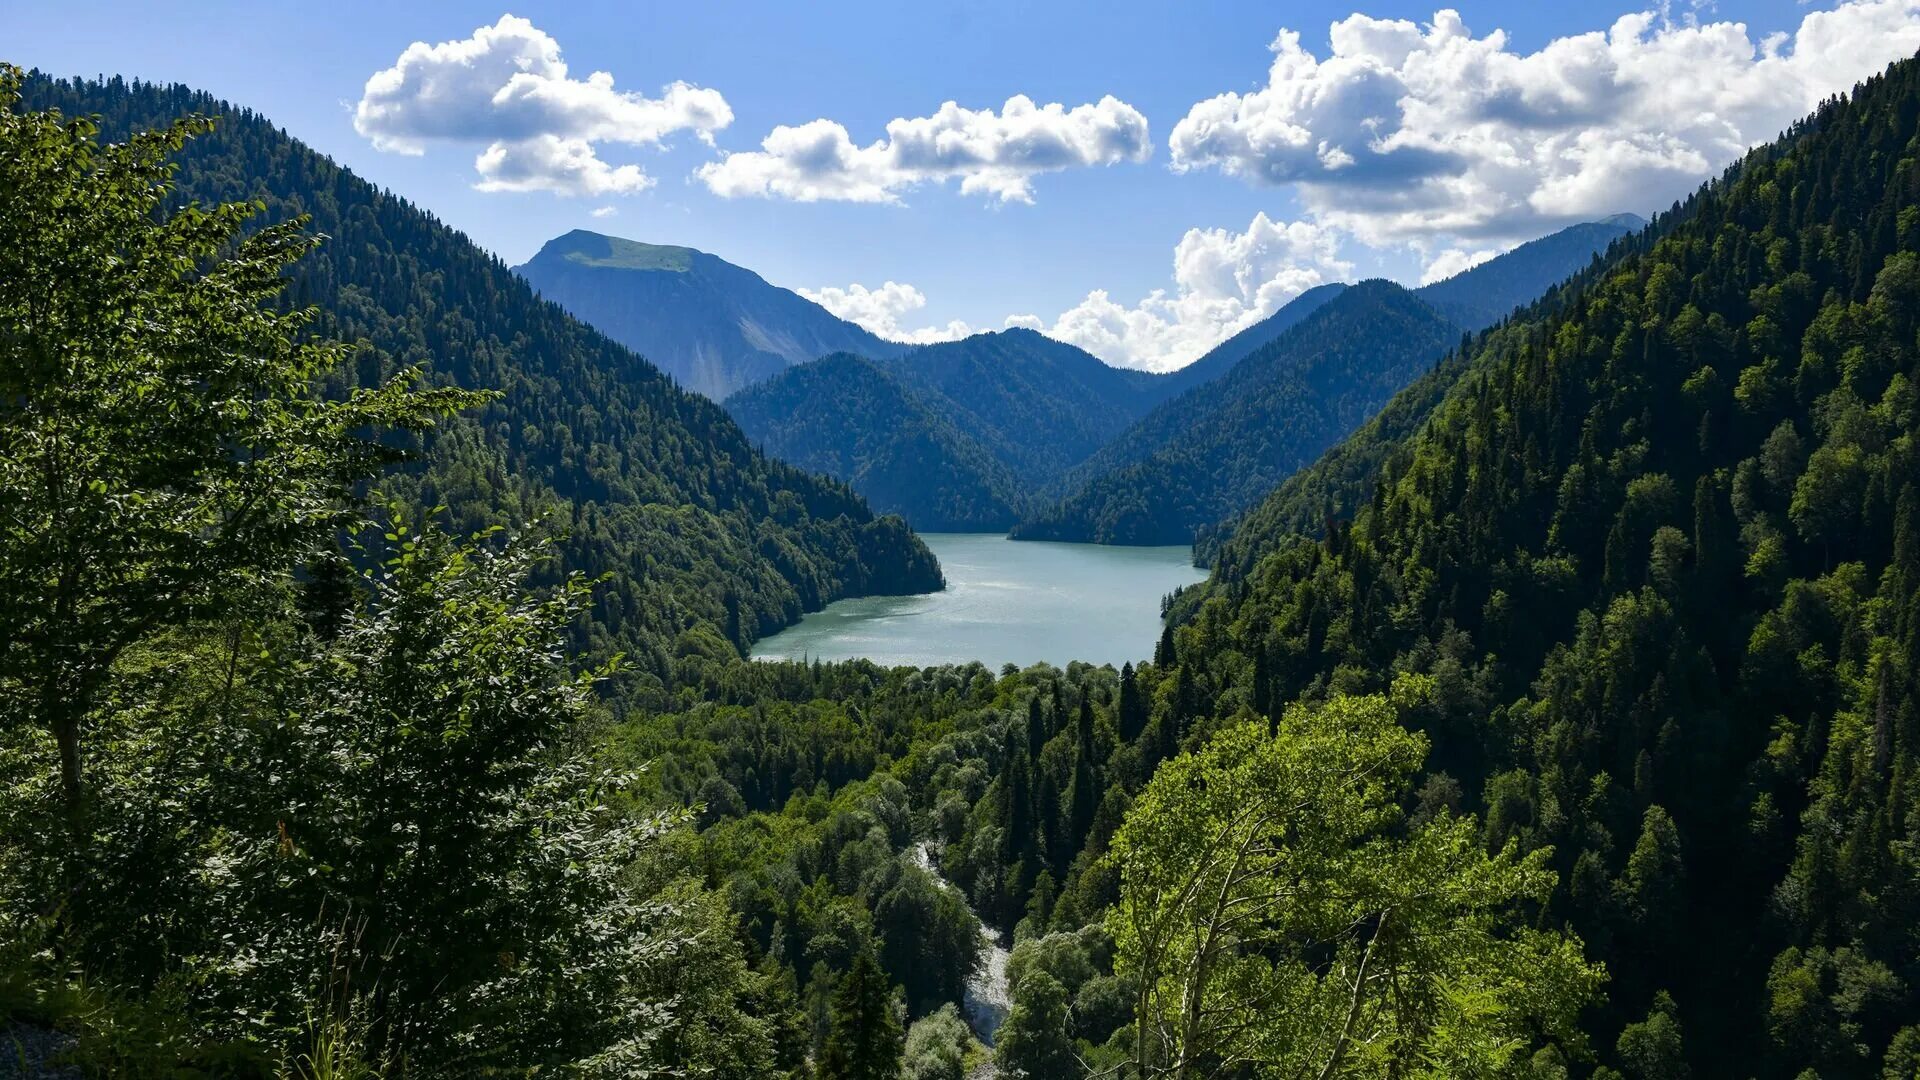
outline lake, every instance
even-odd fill
[[[754,659],[870,659],[881,664],[921,666],[978,661],[996,668],[1010,662],[1022,666],[1045,660],[1061,667],[1073,660],[1118,665],[1150,659],[1161,632],[1160,602],[1165,595],[1206,575],[1192,565],[1189,547],[1138,547],[1015,541],[993,534],[920,534],[940,562],[949,585],[940,593],[903,597],[869,597],[839,601],[753,646]]]

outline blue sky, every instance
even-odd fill
[[[188,83],[258,110],[359,173],[416,201],[511,262],[525,260],[544,241],[576,226],[711,251],[897,336],[999,328],[1013,315],[1122,364],[1173,367],[1321,279],[1384,275],[1415,283],[1576,219],[1622,210],[1650,213],[1828,94],[1920,47],[1920,0],[1731,3],[1661,12],[1615,27],[1641,7],[1469,2],[1453,17],[1407,3],[1143,4],[277,4],[170,6],[159,20],[145,4],[6,0],[0,15],[0,58],[63,75],[117,74]],[[473,85],[430,84],[452,64],[478,71],[507,49],[545,51],[532,105],[507,109]],[[1019,118],[1006,105],[1017,94],[1059,115]],[[922,120],[923,144],[888,135],[894,120]],[[465,43],[454,51],[402,60],[412,43]],[[821,164],[840,126],[858,154]],[[782,124],[794,128],[785,157],[760,148]],[[390,73],[384,96],[368,91],[378,72]],[[1275,52],[1283,29],[1299,38]]]

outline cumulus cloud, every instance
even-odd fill
[[[1441,251],[1426,263],[1420,278],[1420,285],[1436,283],[1464,272],[1501,254],[1501,249],[1496,248],[1473,251],[1453,247]]]
[[[541,135],[520,142],[495,142],[477,157],[475,166],[480,178],[475,186],[481,191],[498,192],[550,191],[568,195],[592,195],[628,194],[644,190],[655,183],[636,165],[611,166],[598,158],[588,140]]]
[[[603,205],[590,211],[590,216],[600,219],[613,217],[618,213],[617,208],[611,205]]]
[[[886,125],[886,136],[864,147],[857,145],[843,125],[823,118],[796,126],[777,126],[762,142],[760,150],[733,153],[702,167],[696,175],[715,193],[725,197],[765,197],[806,201],[899,202],[901,193],[923,183],[958,179],[962,193],[984,195],[1001,202],[1032,202],[1031,180],[1035,175],[1079,167],[1145,160],[1152,151],[1146,118],[1133,107],[1111,96],[1069,109],[1057,103],[1041,106],[1024,96],[1014,96],[999,111],[967,109],[949,100],[931,117],[893,119]]]
[[[1818,102],[1920,48],[1920,0],[1859,0],[1805,15],[1796,30],[1755,41],[1741,22],[1670,22],[1652,13],[1626,14],[1607,30],[1555,39],[1533,53],[1514,51],[1502,30],[1475,38],[1457,12],[1443,9],[1426,25],[1354,14],[1332,25],[1324,58],[1308,50],[1296,30],[1279,31],[1265,87],[1246,93],[1225,93],[1194,105],[1169,136],[1174,170],[1214,168],[1259,184],[1294,184],[1312,220],[1348,230],[1369,244],[1400,244],[1463,237],[1474,247],[1497,246],[1621,209],[1659,209],[1816,106]]]
[[[917,344],[956,340],[970,335],[975,332],[965,321],[953,320],[942,326],[928,326],[909,330],[901,326],[903,316],[926,307],[927,299],[919,289],[911,285],[888,280],[883,285],[872,289],[857,283],[844,287],[826,287],[816,290],[798,289],[799,294],[820,305],[839,317],[855,323],[885,339]]]
[[[1033,314],[1008,319],[1009,326],[1026,326],[1085,349],[1112,364],[1151,370],[1172,370],[1191,362],[1229,336],[1261,320],[1311,287],[1349,277],[1354,267],[1341,256],[1341,238],[1336,230],[1313,223],[1276,221],[1259,212],[1244,231],[1191,228],[1176,245],[1173,260],[1174,290],[1156,290],[1131,307],[1114,300],[1106,290],[1095,290],[1074,307],[1060,314],[1050,325]]]
[[[593,72],[583,80],[571,77],[557,41],[525,19],[505,14],[494,25],[480,27],[468,38],[431,45],[415,41],[390,67],[369,77],[354,113],[354,128],[381,150],[418,155],[433,143],[488,143],[476,160],[480,189],[491,191],[545,190],[565,194],[599,195],[632,193],[652,184],[637,165],[610,165],[598,158],[596,144],[655,145],[683,130],[711,143],[713,133],[732,122],[732,110],[720,92],[674,81],[656,97],[616,89],[611,73]]]

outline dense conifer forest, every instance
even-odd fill
[[[988,1062],[1003,1077],[1907,1077],[1920,1068],[1920,222],[1920,60],[1832,102],[1503,325],[1469,336],[1405,290],[1373,282],[1346,289],[1262,350],[1302,337],[1346,301],[1397,333],[1313,341],[1329,372],[1360,371],[1411,338],[1398,395],[1352,439],[1298,410],[1300,471],[1207,545],[1214,575],[1176,598],[1152,660],[1113,668],[744,663],[737,646],[837,594],[927,587],[939,573],[898,519],[876,518],[844,487],[762,457],[722,412],[533,296],[478,250],[246,114],[168,127],[214,101],[147,85],[6,80],[0,124],[0,607],[10,619],[0,678],[0,1046],[52,1043],[83,1076],[651,1076],[959,1079]],[[956,355],[941,392],[1016,429],[1032,407]]]
[[[765,453],[805,469],[843,479],[879,512],[898,514],[922,531],[1005,531],[1013,526],[1030,497],[1008,464],[960,427],[940,403],[929,404],[882,366],[842,352],[797,367],[728,397],[724,407]]]
[[[260,200],[265,222],[304,215],[323,244],[291,268],[287,302],[319,309],[318,333],[356,345],[350,362],[328,375],[332,389],[372,384],[414,367],[428,383],[498,391],[498,399],[453,421],[425,443],[421,466],[383,479],[383,487],[416,507],[446,507],[446,521],[457,534],[499,523],[540,523],[563,537],[547,580],[576,571],[603,581],[576,641],[591,652],[621,651],[655,679],[665,679],[677,655],[725,655],[839,596],[934,589],[939,575],[930,556],[897,520],[876,519],[850,490],[759,454],[718,406],[678,388],[650,364],[543,302],[506,267],[418,208],[380,191],[285,136],[267,119],[187,89],[120,82],[82,84],[36,78],[25,84],[25,106],[99,118],[102,139],[115,139],[195,113],[221,119],[180,153],[169,206]]]
[[[1408,290],[1388,281],[1369,281],[1347,288],[1282,335],[1251,353],[1223,374],[1156,409],[1078,467],[1072,476],[1088,480],[1067,499],[1032,516],[1013,531],[1016,538],[1135,544],[1190,543],[1198,529],[1233,514],[1306,465],[1347,432],[1361,424],[1459,339],[1461,331]]]

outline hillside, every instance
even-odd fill
[[[789,370],[728,397],[725,409],[764,452],[799,467],[843,480],[879,512],[897,514],[922,531],[1003,531],[1012,526],[1025,499],[1019,483],[1008,470],[941,410],[922,401],[887,372],[869,361],[846,354],[836,354]]]
[[[1410,292],[1388,281],[1372,281],[1349,287],[1278,338],[1241,360],[1227,374],[1162,405],[1077,469],[1074,476],[1092,478],[1066,500],[1019,524],[1015,538],[1133,544],[1189,544],[1199,529],[1254,502],[1360,424],[1456,341],[1460,332]]]
[[[737,647],[841,596],[938,589],[940,574],[930,554],[898,519],[878,518],[847,487],[762,456],[716,404],[679,388],[654,366],[540,298],[506,266],[407,201],[381,191],[294,140],[259,115],[181,86],[162,87],[116,79],[101,83],[32,79],[25,86],[25,106],[96,116],[109,139],[195,112],[221,117],[213,133],[195,140],[179,158],[179,201],[263,200],[268,222],[304,212],[327,242],[294,269],[294,301],[322,308],[321,332],[361,343],[354,382],[371,385],[406,365],[419,365],[431,382],[502,390],[501,400],[440,429],[425,465],[386,484],[417,507],[445,506],[457,530],[538,519],[563,532],[558,570],[610,575],[579,635],[582,646],[624,651],[656,679],[671,670],[674,656]]]
[[[1449,278],[1422,287],[1416,292],[1439,312],[1460,327],[1475,331],[1492,325],[1538,297],[1546,287],[1584,267],[1617,239],[1645,229],[1647,222],[1633,214],[1619,214],[1597,221],[1577,224],[1529,242]]]
[[[1370,420],[1312,464],[1288,477],[1274,492],[1242,513],[1202,527],[1195,537],[1195,563],[1213,568],[1229,540],[1243,527],[1248,534],[1318,533],[1328,521],[1348,519],[1371,495],[1373,476],[1400,441],[1417,432],[1466,368],[1465,359],[1505,332],[1497,326],[1474,334],[1399,393]],[[1609,245],[1605,256],[1563,280],[1511,316],[1522,322],[1546,317],[1579,292],[1592,286],[1614,262],[1648,246],[1680,217],[1669,215]],[[1234,548],[1232,558],[1243,561],[1248,555],[1244,546]]]
[[[1415,385],[1370,437],[1371,491],[1328,536],[1306,533],[1285,489],[1224,544],[1211,582],[1183,599],[1168,653],[1210,718],[1273,709],[1281,701],[1382,688],[1392,672],[1428,673],[1439,690],[1417,719],[1437,749],[1421,802],[1480,813],[1485,844],[1550,850],[1560,881],[1541,917],[1576,930],[1610,971],[1609,1006],[1588,1021],[1602,1062],[1631,1069],[1655,1030],[1671,1041],[1663,1059],[1708,1075],[1873,1076],[1909,1071],[1920,1006],[1920,882],[1914,780],[1920,769],[1920,419],[1913,388],[1920,375],[1920,187],[1919,63],[1905,62],[1820,111],[1658,222],[1655,239],[1592,275],[1559,301],[1486,337],[1449,378]],[[1336,454],[1315,468],[1326,491],[1350,486]]]
[[[1284,334],[1348,287],[1346,283],[1333,282],[1308,289],[1263,320],[1233,335],[1193,362],[1166,375],[1170,398],[1226,374],[1233,366],[1259,348]]]
[[[921,347],[883,366],[919,396],[950,410],[954,422],[995,454],[1029,490],[1048,486],[1162,400],[1172,389],[1166,376],[1110,366],[1085,351],[1027,329],[1012,329]]]
[[[1170,377],[1175,396],[1071,471],[1064,501],[1037,512],[1014,531],[1019,538],[1084,540],[1112,543],[1185,543],[1214,535],[1221,521],[1238,515],[1371,415],[1465,331],[1484,328],[1583,268],[1639,220],[1621,215],[1605,221],[1576,225],[1517,248],[1457,276],[1411,292],[1454,331],[1444,333],[1436,326],[1422,326],[1403,338],[1370,325],[1371,304],[1345,296],[1342,284],[1317,287]],[[1372,361],[1341,361],[1371,373],[1353,385],[1321,376],[1281,384],[1298,365],[1317,366],[1317,336],[1345,338],[1331,345],[1344,350],[1361,343],[1384,350]],[[1313,331],[1298,330],[1323,311],[1333,313]],[[1328,395],[1325,401],[1284,401],[1288,394]],[[1320,422],[1300,419],[1318,411]]]
[[[724,405],[757,444],[778,458],[842,479],[883,512],[898,512],[917,529],[1002,532],[1017,522],[1039,492],[1053,489],[1073,466],[1172,391],[1168,377],[1112,367],[1085,352],[1031,331],[1018,329],[917,348],[895,359],[868,362],[837,356],[831,364],[797,366],[730,397]]]
[[[751,271],[691,248],[647,244],[577,229],[548,242],[531,260],[515,269],[538,293],[655,364],[685,387],[715,400],[794,365],[841,351],[877,358],[898,355],[907,347],[884,340],[791,291],[770,284]]]

